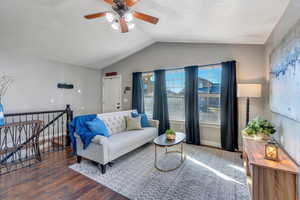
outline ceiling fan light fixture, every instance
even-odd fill
[[[108,22],[113,22],[115,20],[115,16],[114,13],[111,12],[107,12],[109,13],[105,13],[107,14],[105,15]]]
[[[111,24],[111,27],[116,30],[119,30],[119,24],[116,22],[115,22]]]
[[[127,26],[128,24],[128,29],[131,30],[135,27],[135,24],[133,23],[128,23]]]
[[[126,13],[124,17],[125,17],[125,21],[127,22],[131,22],[133,20],[133,16],[132,13],[128,12],[129,13]]]

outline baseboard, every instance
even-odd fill
[[[201,140],[201,144],[211,146],[220,148],[221,146],[219,143],[207,140]]]

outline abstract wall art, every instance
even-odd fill
[[[270,104],[272,112],[278,113],[287,117],[295,120],[300,122],[300,20],[285,36],[278,46],[276,47],[270,55],[270,62],[271,66],[270,77]]]

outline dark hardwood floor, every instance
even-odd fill
[[[21,169],[12,173],[0,176],[0,200],[43,200],[50,199],[61,200],[82,199],[113,200],[125,200],[127,198],[92,180],[68,168],[68,166],[76,162],[76,158],[72,156],[69,149],[64,151],[51,153],[44,156],[42,162],[34,165],[33,167]]]

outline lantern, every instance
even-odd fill
[[[265,159],[271,160],[273,161],[277,161],[279,160],[278,155],[278,146],[277,146],[275,141],[273,140],[269,140],[265,146]]]

